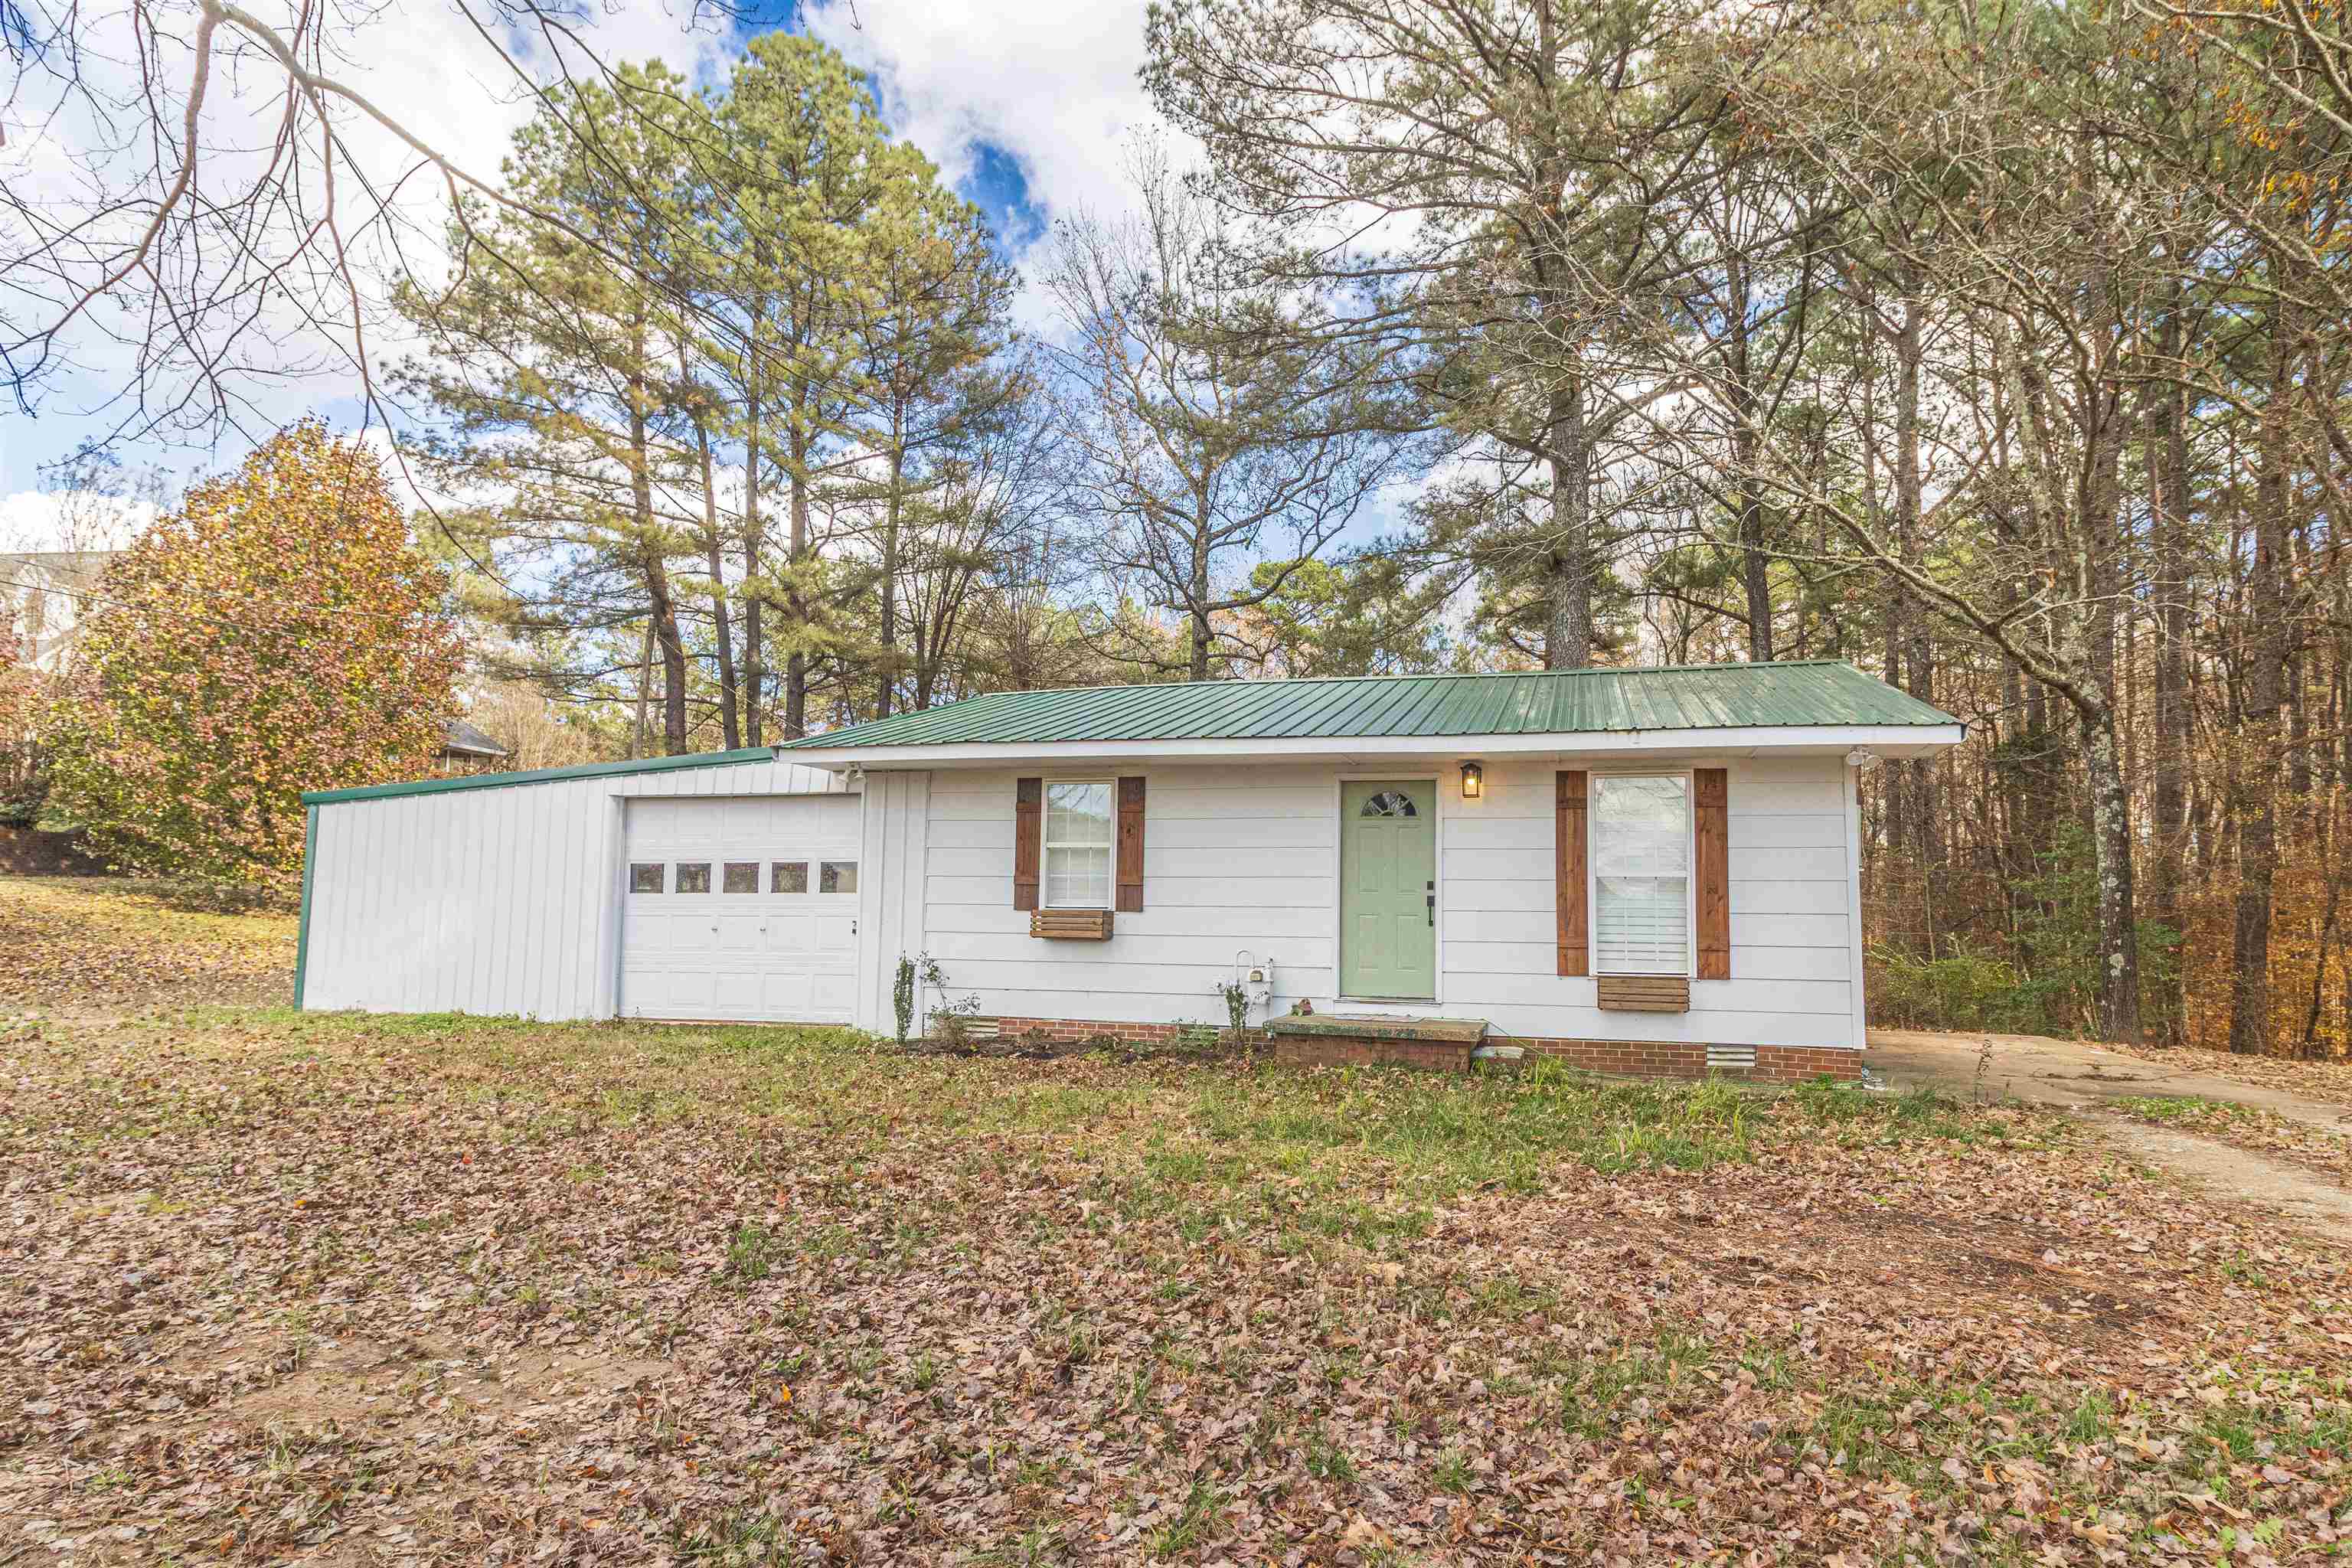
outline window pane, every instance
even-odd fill
[[[1689,871],[1690,833],[1685,779],[1679,778],[1603,778],[1598,782],[1591,837],[1594,876],[1685,877]]]
[[[1687,967],[1686,922],[1686,878],[1607,877],[1595,879],[1595,906],[1599,970],[1612,973],[1682,973]]]
[[[1688,880],[1691,849],[1686,780],[1679,777],[1602,778],[1596,781],[1591,837],[1596,963],[1600,973],[1685,973],[1688,967]]]
[[[632,863],[630,868],[630,890],[634,893],[661,893],[664,889],[665,865],[661,863]]]
[[[1108,909],[1110,902],[1110,849],[1100,847],[1051,847],[1045,853],[1045,902],[1049,908]]]
[[[821,861],[820,891],[824,893],[855,893],[857,889],[857,862]]]
[[[710,862],[680,863],[677,866],[676,889],[678,893],[709,893],[710,889]]]
[[[1109,784],[1103,782],[1054,783],[1047,785],[1047,805],[1044,840],[1048,844],[1108,845],[1112,840]]]
[[[759,890],[759,864],[755,862],[729,862],[724,864],[722,887],[724,892],[730,894],[756,894]]]
[[[772,868],[772,892],[782,894],[805,894],[808,890],[808,862],[775,862]]]
[[[1367,799],[1360,811],[1360,817],[1398,816],[1417,817],[1417,807],[1412,798],[1408,793],[1398,791],[1378,792]]]

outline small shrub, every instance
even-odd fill
[[[894,1005],[896,1027],[896,1043],[904,1047],[911,1032],[914,1019],[915,991],[917,977],[917,960],[902,954],[898,962],[894,985]]]
[[[1238,981],[1226,980],[1215,983],[1212,987],[1221,996],[1225,1005],[1230,1022],[1232,1039],[1240,1040],[1246,1031],[1249,997],[1246,986]]]
[[[957,999],[948,998],[949,981],[938,962],[927,953],[920,956],[921,979],[940,999],[929,1016],[932,1037],[949,1046],[961,1047],[971,1039],[971,1022],[980,1012],[981,1001],[976,992]]]

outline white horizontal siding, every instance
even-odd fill
[[[1117,914],[1110,942],[1048,942],[1027,936],[1028,915],[1012,908],[1013,771],[936,773],[929,795],[923,934],[954,995],[975,994],[987,1016],[1181,1023],[1222,1018],[1215,984],[1230,977],[1236,949],[1274,959],[1277,1010],[1303,996],[1329,1010],[1337,972],[1338,780],[1370,773],[1337,767],[1221,765],[1148,768],[1145,910]],[[1457,769],[1442,769],[1440,1001],[1411,1012],[1488,1019],[1507,1035],[1820,1046],[1854,1043],[1843,763],[1830,757],[1729,763],[1732,980],[1694,983],[1692,1011],[1676,1016],[1599,1011],[1593,981],[1556,975],[1553,763],[1488,763],[1484,800],[1460,801]]]
[[[619,800],[633,797],[842,794],[850,787],[839,776],[797,764],[754,763],[441,791],[326,803],[316,809],[303,1001],[306,1008],[509,1015],[566,1020],[611,1016],[618,959]]]

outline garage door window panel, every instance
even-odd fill
[[[758,894],[760,865],[755,861],[724,863],[722,884],[723,891],[728,894]]]
[[[809,890],[808,866],[807,861],[781,861],[772,863],[771,890],[774,894],[792,895],[806,894]]]
[[[1047,908],[1104,910],[1110,908],[1113,850],[1112,785],[1109,780],[1055,781],[1047,784],[1043,844],[1045,902]]]
[[[819,891],[828,894],[847,894],[856,892],[858,885],[858,863],[855,861],[823,861],[821,865]]]
[[[659,894],[665,891],[667,864],[659,862],[633,862],[630,867],[630,892],[636,894]]]
[[[676,890],[681,894],[708,894],[711,889],[711,862],[679,862],[676,868]]]

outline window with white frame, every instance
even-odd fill
[[[1607,974],[1686,974],[1690,965],[1689,898],[1692,844],[1688,777],[1675,775],[1595,776],[1590,836],[1593,895],[1593,933],[1597,973]]]
[[[1111,902],[1112,866],[1112,784],[1109,780],[1053,781],[1046,784],[1042,850],[1046,908],[1109,909]]]

